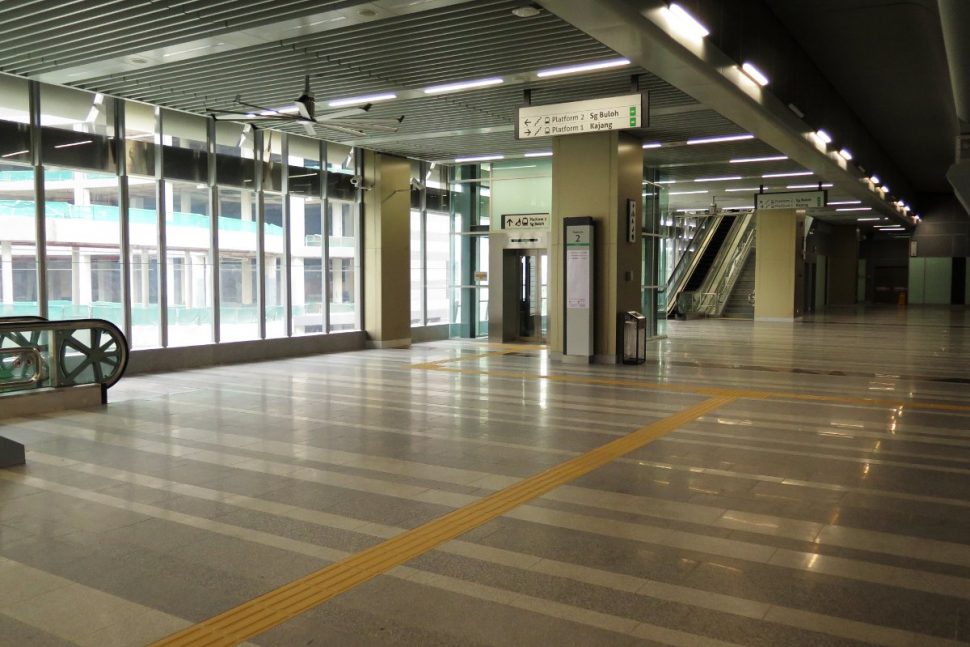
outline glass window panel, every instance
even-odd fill
[[[352,147],[335,143],[327,143],[327,169],[332,172],[349,175],[353,175],[355,167],[356,150]]]
[[[410,292],[411,326],[424,326],[423,307],[424,284],[422,243],[423,239],[422,232],[421,213],[419,209],[412,209],[410,213]]]
[[[24,79],[0,74],[0,160],[7,162],[19,162],[30,163],[29,107],[28,102],[28,82]]]
[[[328,204],[330,287],[330,330],[350,330],[358,328],[356,301],[358,269],[357,244],[357,210],[354,202],[334,199],[329,199]]]
[[[325,271],[323,238],[324,230],[322,202],[317,198],[294,195],[290,197],[290,232],[292,267],[291,273],[292,293],[293,335],[300,335],[326,332],[324,303],[325,291]]]
[[[204,152],[208,150],[207,141],[207,117],[162,108],[162,143],[166,146],[191,149]]]
[[[449,323],[448,271],[450,264],[450,217],[448,213],[428,211],[426,215],[426,240],[427,312],[427,325]]]
[[[163,149],[163,177],[197,183],[208,183],[208,152],[199,150],[166,146]]]
[[[285,297],[286,293],[285,257],[282,196],[278,194],[264,194],[264,268],[266,291],[265,305],[267,338],[286,337]]]
[[[203,185],[174,182],[166,182],[166,225],[168,340],[168,346],[180,346],[212,343],[212,268],[210,242],[209,190]]]
[[[292,166],[320,169],[320,141],[316,139],[290,134],[288,137],[288,164]]]
[[[152,105],[126,100],[124,103],[125,109],[125,140],[139,140],[152,143],[158,143],[159,138],[156,132],[156,113],[159,109]]]
[[[159,266],[158,229],[156,182],[152,177],[129,176],[129,223],[131,278],[131,307],[132,329],[130,344],[132,348],[151,348],[160,346]]]
[[[257,300],[257,239],[255,194],[251,191],[219,188],[219,231],[220,341],[256,340],[259,336],[259,322]]]
[[[321,184],[320,179],[320,173],[318,169],[290,166],[288,168],[289,178],[288,189],[291,194],[299,194],[314,197],[319,197]]]
[[[36,230],[35,224],[34,175],[32,167],[0,163],[0,316],[38,315],[40,310],[37,301]]]
[[[41,126],[81,133],[99,135],[106,138],[114,136],[114,99],[99,93],[93,93],[62,86],[42,84],[40,90]]]
[[[81,318],[97,318],[109,320],[119,327],[123,327],[118,181],[116,175],[47,167],[44,176],[47,256],[48,317],[53,320]]]
[[[263,191],[282,191],[283,167],[282,150],[282,134],[272,130],[264,130],[263,135]]]

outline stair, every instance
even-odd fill
[[[755,266],[756,251],[752,248],[737,280],[733,290],[725,305],[721,316],[727,318],[754,319],[754,304],[747,299],[755,290]]]

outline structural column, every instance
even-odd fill
[[[832,227],[827,273],[828,289],[828,305],[854,305],[857,301],[858,269],[859,245],[857,231],[855,225],[837,225]]]
[[[410,315],[410,162],[403,158],[362,150],[364,157],[364,183],[365,187],[363,213],[364,327],[371,347],[406,347],[411,343]]]
[[[550,248],[550,318],[549,345],[554,359],[562,356],[564,346],[563,335],[564,291],[562,230],[564,217],[592,216],[595,228],[593,292],[594,322],[594,362],[615,363],[622,354],[621,320],[624,312],[640,309],[641,267],[640,213],[643,160],[641,141],[626,133],[612,131],[608,132],[556,137],[553,141],[552,192],[552,220]],[[637,222],[634,242],[628,242],[627,212],[629,200],[635,205]]]
[[[757,211],[755,299],[755,319],[769,321],[791,321],[802,314],[804,282],[803,278],[804,272],[803,246],[804,215],[793,209],[774,209]]]

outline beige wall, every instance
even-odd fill
[[[635,244],[626,241],[626,199],[635,200],[640,218],[643,155],[640,140],[624,133],[610,132],[557,137],[553,139],[552,222],[550,253],[550,348],[555,354],[563,351],[562,251],[561,240],[563,218],[587,215],[595,220],[595,287],[594,308],[595,326],[594,351],[598,361],[615,361],[618,349],[617,338],[620,314],[629,310],[640,310],[641,269],[639,232]]]
[[[364,185],[371,188],[364,193],[363,269],[364,275],[364,327],[371,345],[384,346],[409,345],[411,336],[410,321],[410,164],[407,159],[364,150]]]
[[[858,256],[859,246],[855,226],[843,226],[832,226],[830,254],[828,260],[827,280],[828,286],[828,305],[854,305],[857,300],[856,296],[858,267]]]
[[[799,216],[791,209],[762,210],[757,213],[757,242],[755,294],[755,319],[780,320],[792,320],[798,313],[796,307],[797,290],[796,286],[798,274],[796,264],[800,261]]]

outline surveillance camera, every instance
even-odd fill
[[[350,181],[352,185],[356,187],[360,187],[362,185],[363,179],[361,176],[357,175],[351,177]]]

